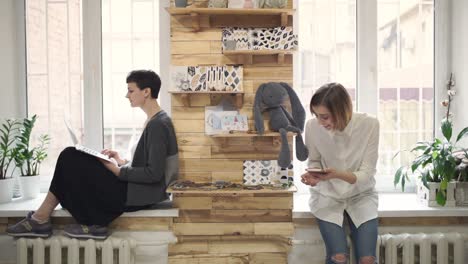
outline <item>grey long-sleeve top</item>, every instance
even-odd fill
[[[175,132],[172,121],[165,111],[160,111],[151,118],[144,130],[138,143],[131,163],[121,167],[119,179],[128,182],[127,191],[127,197],[126,206],[139,206],[155,204],[168,198],[166,191],[167,186],[178,177],[178,147]]]

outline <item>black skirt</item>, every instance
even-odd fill
[[[56,167],[49,191],[55,195],[63,208],[67,209],[77,222],[84,225],[97,225],[106,226],[126,210],[125,206],[127,193],[127,182],[121,181],[96,158],[87,154],[78,151],[73,147],[68,147],[62,151],[57,161]]]

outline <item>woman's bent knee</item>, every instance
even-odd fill
[[[343,253],[339,253],[334,255],[331,257],[332,262],[338,264],[346,264],[347,262],[347,255]]]
[[[375,264],[375,257],[373,256],[363,256],[365,257],[361,257],[359,261],[359,264]]]

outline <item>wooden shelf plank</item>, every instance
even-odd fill
[[[210,189],[206,190],[193,188],[194,189],[181,189],[175,190],[170,186],[167,190],[168,193],[179,194],[251,194],[249,193],[258,194],[264,194],[268,193],[272,194],[279,193],[277,194],[286,193],[293,193],[297,191],[297,187],[293,186],[284,189],[280,188],[272,188],[265,185],[263,189],[255,190],[227,188],[221,189]]]
[[[206,15],[276,15],[289,16],[294,15],[295,9],[264,9],[260,8],[254,9],[230,8],[196,8],[192,7],[182,8],[170,7],[166,9],[170,15],[185,15],[194,13]]]
[[[225,134],[221,134],[211,135],[211,137],[218,138],[226,138],[245,137],[279,137],[281,136],[279,132],[265,131],[265,133],[261,134],[262,135],[256,133],[258,132],[254,131],[250,131],[246,132],[236,132]],[[297,134],[290,132],[289,133],[288,131],[288,136],[293,136]]]
[[[280,54],[284,55],[288,54],[292,54],[297,50],[293,49],[290,49],[292,50],[224,50],[223,53],[225,55],[280,55]]]

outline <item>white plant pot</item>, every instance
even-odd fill
[[[424,205],[431,207],[441,207],[436,200],[436,195],[440,188],[440,183],[432,182],[428,182],[428,188],[419,180],[417,183],[417,196],[419,201]],[[455,194],[456,182],[449,182],[447,188],[447,198],[446,202],[445,207],[456,207]]]
[[[13,178],[10,178],[6,179],[0,180],[0,203],[6,203],[11,202],[13,195],[13,190],[14,180]]]
[[[456,205],[459,206],[468,206],[468,182],[457,182],[457,186],[455,191]]]
[[[28,199],[32,199],[37,198],[40,192],[40,177],[41,176],[37,175],[35,176],[22,176],[20,177],[20,181],[23,198]]]

